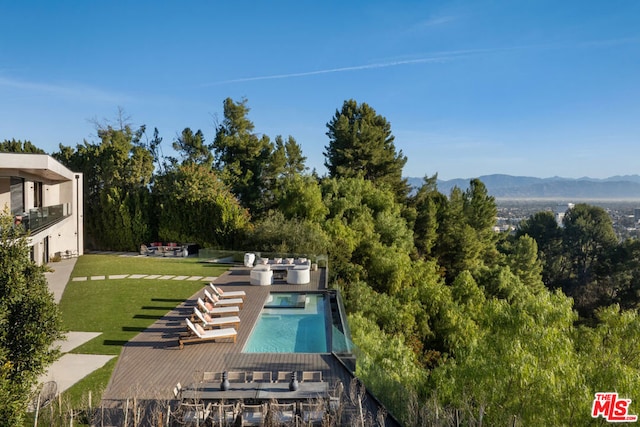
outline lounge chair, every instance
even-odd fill
[[[198,307],[202,313],[206,313],[213,317],[217,317],[225,315],[235,315],[239,314],[240,309],[236,306],[220,307],[214,307],[211,303],[206,303],[200,298],[198,298],[197,303]]]
[[[218,297],[213,295],[205,288],[204,292],[206,299],[215,306],[237,306],[240,308],[242,308],[244,301],[242,298],[221,299]]]
[[[233,298],[243,298],[247,295],[245,291],[225,291],[220,288],[215,286],[211,281],[209,285],[214,294],[218,296],[218,297],[222,299]]]
[[[181,337],[179,340],[179,348],[182,349],[185,343],[197,342],[212,341],[223,339],[232,339],[234,344],[236,342],[237,332],[234,328],[229,328],[209,330],[205,331],[200,325],[194,325],[187,317],[185,320],[189,329],[193,334],[189,336]]]
[[[226,326],[233,327],[238,330],[240,323],[240,319],[238,316],[216,317],[214,318],[207,314],[203,314],[197,307],[194,307],[194,312],[195,318],[201,322],[204,329],[212,329],[218,327]]]

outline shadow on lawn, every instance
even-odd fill
[[[178,347],[178,342],[176,338],[175,340],[153,341],[136,341],[114,340],[104,340],[103,343],[106,346],[116,346],[121,347],[125,346],[132,347],[142,347],[161,348],[165,348]]]
[[[143,332],[150,333],[160,333],[164,338],[168,337],[170,338],[179,335],[176,331],[176,328],[173,326],[167,326],[165,327],[161,326],[153,327],[155,326],[144,327],[128,326],[124,326],[121,328],[123,332],[135,332],[139,333]]]
[[[163,318],[165,316],[161,315],[153,315],[141,314],[137,314],[132,317],[135,319],[147,319],[158,320]]]
[[[169,311],[174,309],[176,307],[174,306],[141,306],[140,308],[143,310],[160,310]]]
[[[180,303],[184,301],[184,299],[179,299],[161,298],[152,298],[151,301],[158,302],[173,302]]]

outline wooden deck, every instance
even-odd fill
[[[326,269],[322,268],[311,272],[311,282],[306,285],[289,285],[283,280],[276,280],[272,286],[250,286],[249,281],[249,268],[233,267],[214,281],[225,290],[242,290],[246,292],[245,304],[239,315],[241,320],[236,343],[224,342],[209,342],[186,344],[181,351],[178,346],[178,336],[186,330],[184,318],[190,316],[198,298],[202,296],[206,283],[201,290],[138,335],[124,346],[107,387],[103,394],[103,400],[142,399],[172,399],[172,389],[179,382],[184,385],[201,381],[204,372],[241,371],[272,371],[275,379],[278,371],[322,371],[324,379],[332,385],[338,379],[344,381],[344,367],[331,354],[313,354],[291,353],[245,354],[241,352],[251,333],[269,293],[273,291],[314,291],[326,289]]]

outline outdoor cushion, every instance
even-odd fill
[[[212,291],[221,298],[244,298],[246,295],[245,291],[239,290],[241,291],[229,291],[225,292],[221,289],[217,287],[212,283],[208,283]]]
[[[200,324],[195,324],[195,327],[198,333],[198,335],[204,335],[205,333],[205,331]]]

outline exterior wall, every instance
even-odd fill
[[[32,236],[31,244],[34,248],[34,259],[39,265],[57,255],[64,257],[83,255],[83,216],[83,207],[82,203],[83,185],[82,174],[76,174],[76,179],[53,186],[45,186],[43,190],[44,206],[61,204],[65,205],[69,215],[61,221]]]
[[[10,193],[10,179],[7,177],[0,177],[0,210],[4,210],[5,208],[10,209],[11,200]]]
[[[24,188],[25,210],[28,214],[30,209],[34,209],[35,200],[34,191],[34,183],[42,182],[42,204],[44,208],[56,205],[62,205],[64,218],[53,224],[49,225],[30,236],[30,244],[33,248],[34,256],[34,261],[38,264],[46,263],[57,254],[63,257],[78,256],[84,254],[83,245],[83,175],[79,173],[74,173],[49,156],[45,155],[4,153],[0,153],[0,208],[9,207],[11,203],[10,184],[10,177],[15,176],[25,178]]]

